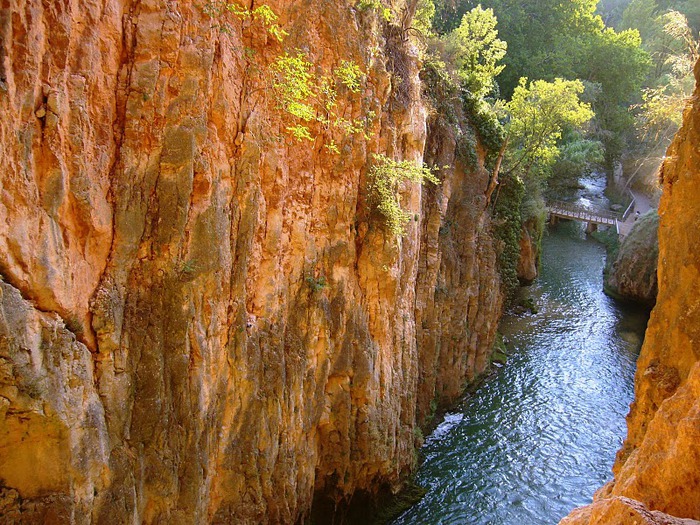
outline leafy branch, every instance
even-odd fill
[[[406,160],[402,161],[395,161],[381,154],[373,154],[373,163],[369,172],[369,188],[370,199],[384,217],[387,228],[394,236],[401,236],[405,234],[405,228],[412,215],[401,207],[397,193],[401,182],[411,182],[441,184],[430,168],[416,165],[413,161]]]

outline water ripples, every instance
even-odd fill
[[[509,316],[501,325],[511,353],[508,365],[454,411],[446,415],[444,421],[426,441],[423,452],[425,458],[416,480],[430,490],[424,499],[395,521],[395,525],[437,524],[532,525],[555,523],[574,507],[590,502],[593,492],[611,477],[610,468],[625,432],[624,420],[631,397],[635,362],[646,321],[646,313],[622,308],[602,293],[603,247],[584,238],[574,224],[562,224],[556,232],[545,237],[541,280],[531,291],[541,309],[538,314],[527,317]]]

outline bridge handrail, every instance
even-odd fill
[[[547,204],[547,208],[552,209],[557,209],[568,212],[600,217],[612,220],[620,220],[620,214],[611,211],[598,209],[590,209],[573,203],[562,201],[549,201]]]
[[[627,190],[627,191],[631,197],[631,201],[629,205],[623,214],[622,213],[621,220],[622,222],[626,221],[626,220],[634,209],[635,208],[636,200],[633,193],[628,189]]]

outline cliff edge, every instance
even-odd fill
[[[700,267],[698,263],[700,242],[700,61],[695,66],[696,90],[685,111],[683,125],[668,150],[661,172],[663,194],[659,209],[659,233],[658,298],[649,323],[635,378],[635,398],[628,416],[628,435],[614,466],[614,481],[599,490],[592,505],[578,509],[561,521],[561,525],[598,524],[630,525],[634,524],[699,523],[700,517],[700,362]]]
[[[405,27],[387,21],[376,8],[349,0],[271,0],[254,8],[222,9],[222,2],[99,0],[67,3],[29,0],[0,8],[0,520],[4,523],[294,523],[307,519],[316,500],[340,506],[358,494],[397,490],[415,463],[423,425],[436,403],[450,403],[489,363],[502,302],[485,196],[488,180],[481,153],[475,166],[456,163],[454,142],[432,139],[418,75],[420,64]],[[402,237],[391,234],[370,199],[368,173],[376,154],[422,165],[426,143],[435,143],[440,185],[401,182],[395,189],[408,220]],[[292,105],[308,78],[317,78],[315,104],[313,108]],[[410,23],[411,5],[394,2],[402,23]],[[460,226],[453,235],[444,235],[447,222]]]

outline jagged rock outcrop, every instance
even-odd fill
[[[684,519],[700,520],[700,367],[700,266],[697,261],[700,250],[700,110],[700,86],[696,90],[685,111],[683,126],[669,148],[661,172],[663,194],[659,209],[659,234],[658,298],[649,322],[635,377],[635,398],[628,416],[628,435],[614,466],[615,480],[598,491],[593,506],[577,510],[561,523],[568,525],[629,523],[625,508],[618,503],[622,496],[635,501],[634,506]],[[641,523],[675,523],[671,518],[651,516]],[[695,66],[696,86],[700,85],[700,61]]]
[[[538,277],[539,253],[539,240],[542,234],[538,227],[538,219],[534,217],[524,222],[521,229],[519,244],[519,257],[516,270],[518,279],[522,285],[529,285]]]
[[[658,235],[659,218],[656,210],[651,210],[636,221],[628,236],[623,239],[614,262],[606,271],[604,282],[604,288],[606,293],[614,297],[650,306],[654,305],[657,293]]]
[[[569,525],[579,523],[627,525],[699,525],[700,521],[689,519],[677,518],[658,511],[651,511],[644,505],[638,501],[618,496],[595,502],[588,506],[577,509],[569,516],[560,522],[561,525]]]
[[[417,61],[404,32],[387,26],[373,10],[357,10],[351,1],[268,1],[288,36],[282,44],[248,18],[211,19],[197,1],[97,0],[70,3],[29,0],[0,8],[0,257],[0,419],[0,522],[12,523],[293,523],[307,516],[315,497],[341,501],[358,492],[397,487],[415,461],[416,430],[434,399],[449,401],[489,363],[501,302],[484,196],[488,179],[483,169],[441,169],[441,186],[403,185],[402,204],[415,217],[402,240],[393,239],[367,201],[366,176],[372,152],[422,162],[427,116],[419,94]],[[289,124],[261,73],[283,51],[303,51],[317,68],[329,70],[350,59],[367,75],[359,94],[343,93],[343,115],[367,122],[367,134],[336,135],[339,155],[323,147],[321,125],[315,140],[298,142],[284,133]],[[459,225],[453,237],[440,234],[448,219]],[[445,144],[439,162],[454,155]]]

